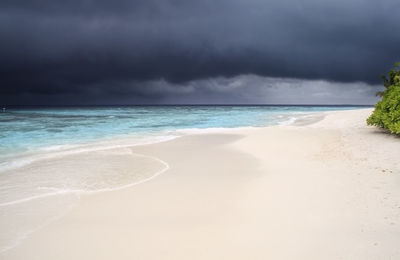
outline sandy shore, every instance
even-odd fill
[[[190,135],[163,143],[131,148],[133,152],[158,158],[168,163],[169,169],[155,178],[136,186],[118,191],[106,192],[81,197],[80,202],[65,216],[33,233],[18,246],[1,254],[0,259],[36,259],[40,260],[67,259],[250,259],[400,259],[400,139],[384,133],[372,127],[365,126],[365,119],[371,113],[371,109],[331,112],[298,121],[294,125],[230,131],[225,133]]]

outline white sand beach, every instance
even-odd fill
[[[294,259],[315,260],[344,259],[355,260],[400,259],[400,138],[388,134],[374,127],[367,127],[365,121],[372,109],[361,109],[348,111],[326,112],[296,122],[292,125],[223,131],[216,133],[187,135],[167,142],[120,149],[130,149],[133,153],[157,158],[168,164],[168,169],[157,176],[137,185],[120,190],[84,195],[74,207],[62,217],[34,232],[16,246],[0,254],[0,259],[39,260],[86,259],[188,260],[201,259]]]

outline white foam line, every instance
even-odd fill
[[[48,219],[43,223],[37,227],[27,231],[13,242],[6,246],[1,247],[0,250],[0,254],[1,254],[7,251],[16,247],[17,246],[25,239],[30,235],[35,232],[55,221],[61,218],[64,214],[70,210],[73,206],[70,206],[67,208],[62,212],[53,217]]]
[[[207,134],[222,133],[231,132],[233,133],[237,131],[243,130],[256,129],[264,126],[241,126],[239,127],[227,127],[223,128],[221,127],[201,128],[191,128],[181,129],[175,130],[179,133],[188,134],[186,135],[201,134]]]
[[[34,156],[26,158],[23,157],[22,159],[9,163],[4,163],[0,168],[0,172],[8,171],[9,170],[26,166],[38,161],[56,158],[69,155],[73,155],[81,153],[89,152],[104,151],[121,148],[128,148],[137,146],[141,146],[159,143],[165,142],[181,137],[179,136],[163,136],[163,137],[142,142],[138,143],[128,144],[109,144],[99,143],[84,145],[80,146],[80,145],[76,146],[49,154],[49,153],[37,156]],[[102,144],[104,146],[95,146]]]
[[[290,117],[290,118],[284,121],[279,123],[280,126],[285,126],[293,124],[298,118],[300,118],[300,116],[298,117]]]
[[[114,188],[108,188],[91,191],[84,191],[84,193],[88,193],[90,194],[102,192],[113,191],[120,190],[132,187],[149,181],[157,177],[163,173],[170,169],[170,167],[168,163],[156,157],[151,156],[147,155],[139,154],[131,152],[131,154],[136,156],[153,159],[153,160],[157,161],[163,165],[165,165],[163,169],[157,172],[150,177],[141,180],[133,183],[121,186]]]
[[[0,206],[1,207],[14,205],[23,203],[38,199],[46,197],[59,195],[63,194],[74,193],[81,191],[82,190],[60,190],[56,192],[42,194],[34,196],[9,202],[1,203]]]
[[[47,197],[68,194],[92,194],[96,193],[113,191],[120,190],[135,186],[146,182],[151,180],[155,178],[169,169],[171,168],[168,163],[156,157],[147,155],[139,154],[131,152],[132,155],[140,157],[149,158],[153,160],[157,161],[165,166],[162,170],[158,171],[150,177],[141,180],[136,182],[114,188],[105,188],[97,190],[92,191],[82,190],[60,190],[56,192],[47,193],[34,196],[9,202],[1,203],[0,207],[9,206],[23,203]]]

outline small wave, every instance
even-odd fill
[[[171,135],[147,137],[135,139],[131,138],[119,138],[108,141],[99,141],[88,144],[74,145],[56,145],[52,146],[44,147],[35,152],[32,151],[24,155],[20,155],[13,158],[8,161],[0,163],[0,172],[3,172],[23,167],[38,161],[61,157],[63,156],[77,154],[81,153],[115,149],[120,148],[125,148],[152,144],[164,142],[172,140],[181,136],[174,134],[176,135]]]
[[[65,194],[76,193],[81,192],[81,190],[58,190],[58,191],[50,193],[46,193],[29,197],[21,199],[3,203],[0,204],[0,207],[2,207],[14,205],[23,203],[51,196],[61,195]]]
[[[213,128],[191,128],[175,130],[179,133],[186,134],[206,134],[215,133],[232,132],[240,130],[245,130],[259,128],[257,127],[249,126],[247,127],[240,127],[220,128],[217,127]]]
[[[51,151],[51,152],[63,150],[72,149],[78,147],[78,145],[53,145],[51,146],[43,147],[38,150],[41,151]]]
[[[285,126],[287,125],[291,125],[299,118],[297,117],[289,117],[288,119],[284,121],[279,123],[279,125]]]
[[[154,160],[158,162],[164,166],[164,168],[158,171],[149,177],[138,181],[120,186],[107,188],[103,188],[95,190],[75,189],[61,189],[50,187],[39,187],[39,189],[44,189],[55,190],[52,192],[46,193],[20,199],[8,202],[0,203],[0,207],[2,207],[25,203],[30,201],[52,196],[55,196],[69,194],[92,194],[102,192],[106,192],[124,189],[135,186],[142,183],[149,181],[153,179],[169,169],[170,167],[168,163],[156,157],[152,156],[139,154],[131,152],[132,155],[139,157],[148,158]]]
[[[0,172],[2,172],[10,170],[28,165],[35,161],[36,161],[34,157],[25,157],[27,158],[23,158],[13,159],[9,161],[0,163]]]

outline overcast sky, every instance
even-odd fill
[[[115,0],[71,0],[67,1],[49,0],[0,0],[0,105],[137,104],[191,103],[196,104],[226,103],[279,104],[372,104],[376,101],[375,93],[381,86],[380,74],[385,73],[400,57],[400,0],[337,0],[333,1],[315,0]]]

